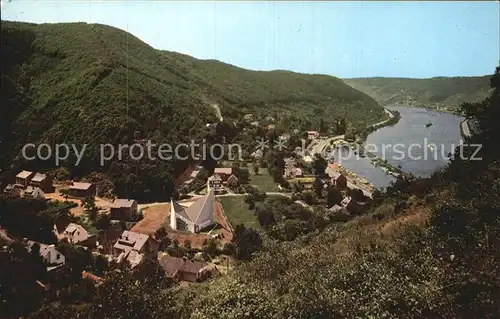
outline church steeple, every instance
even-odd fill
[[[177,228],[177,221],[175,209],[173,198],[171,198],[170,205],[170,225],[171,229],[176,230]]]

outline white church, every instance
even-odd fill
[[[214,189],[208,186],[206,195],[197,199],[178,202],[171,199],[170,212],[170,226],[172,230],[188,231],[193,233],[197,233],[203,229],[215,224],[214,210],[215,200]]]

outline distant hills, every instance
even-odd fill
[[[371,96],[382,105],[397,103],[414,106],[434,108],[443,110],[454,111],[464,102],[474,102],[482,100],[488,96],[490,92],[490,76],[483,76],[479,77],[438,77],[426,79],[396,78],[386,78],[380,77],[344,79],[345,82],[354,88]]]
[[[383,108],[372,98],[352,88],[336,77],[321,75],[307,75],[284,71],[261,72],[247,70],[213,60],[201,60],[182,54],[154,49],[136,37],[116,28],[97,24],[76,23],[54,24],[33,24],[2,21],[1,28],[2,50],[1,68],[2,92],[0,99],[0,141],[1,167],[12,164],[25,165],[20,157],[21,147],[27,143],[64,143],[89,144],[88,149],[97,151],[97,145],[104,143],[133,143],[134,132],[139,131],[142,137],[161,143],[174,144],[204,137],[207,133],[206,123],[218,121],[215,103],[219,107],[225,122],[242,119],[244,114],[271,115],[278,119],[286,117],[290,127],[301,124],[303,129],[313,128],[323,118],[327,126],[340,117],[344,117],[355,126],[360,127],[385,119]],[[159,189],[162,195],[167,193],[163,187],[183,168],[183,164],[151,163],[147,166],[112,163],[111,167],[99,167],[97,153],[86,151],[87,156],[79,167],[69,167],[71,175],[83,176],[98,169],[111,176],[112,181],[121,180],[123,187],[152,192]],[[51,168],[53,160],[37,163],[33,169]],[[142,168],[146,177],[139,177]],[[133,191],[139,196],[144,193]]]

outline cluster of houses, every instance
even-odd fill
[[[213,175],[209,177],[207,182],[209,187],[217,193],[222,193],[226,191],[226,187],[232,188],[238,186],[239,182],[237,176],[233,172],[233,168],[222,167],[218,168],[215,168]]]
[[[45,174],[23,170],[18,174],[16,176],[14,184],[8,184],[4,189],[3,193],[9,197],[13,198],[22,197],[41,198],[45,198],[45,193],[50,193],[54,191],[53,180],[51,176]]]
[[[290,179],[302,177],[304,176],[302,169],[297,164],[294,158],[287,158],[283,161],[285,161],[284,178],[286,179]]]
[[[357,200],[351,196],[347,196],[342,200],[340,204],[336,204],[329,208],[329,212],[341,212],[348,213],[352,215],[358,215],[364,211],[368,201],[370,197],[365,195],[365,200],[363,201]],[[330,173],[331,180],[331,185],[333,185],[337,188],[341,190],[345,190],[348,188],[347,177],[343,173],[335,172]]]
[[[55,188],[53,184],[53,178],[49,174],[45,174],[23,170],[15,176],[15,183],[7,185],[4,189],[3,193],[11,198],[22,197],[45,198],[45,194],[54,192]],[[68,189],[68,198],[85,198],[89,196],[94,196],[96,193],[96,188],[95,184],[83,182],[73,182]]]
[[[127,262],[132,270],[140,270],[145,261],[157,262],[164,270],[167,277],[177,280],[197,282],[204,280],[209,277],[211,273],[207,263],[169,256],[158,257],[159,242],[152,236],[131,230],[122,231],[110,249],[105,249],[98,241],[96,236],[90,233],[82,226],[71,222],[61,233],[54,225],[54,231],[59,241],[64,240],[75,245],[82,246],[105,255],[109,261],[114,260],[119,263]],[[181,230],[196,233],[203,229],[215,225],[214,208],[215,202],[214,189],[209,189],[206,195],[191,202],[171,200],[170,227],[174,230]],[[26,246],[29,250],[37,244],[39,248],[40,254],[47,266],[49,272],[65,267],[65,256],[57,250],[55,244],[49,245],[26,240]],[[120,220],[129,219],[137,211],[137,203],[133,200],[116,199],[112,204],[110,213],[112,217]]]
[[[113,200],[109,205],[109,214],[112,226],[103,238],[91,233],[81,225],[74,223],[70,223],[59,228],[54,225],[54,233],[59,241],[66,241],[71,244],[83,247],[106,257],[109,261],[126,262],[135,273],[140,273],[145,261],[157,263],[165,272],[166,277],[176,280],[194,282],[202,281],[210,277],[213,272],[207,263],[200,261],[194,261],[183,258],[162,255],[159,259],[159,248],[160,244],[151,233],[145,233],[135,226],[128,230],[123,230],[121,221],[135,221],[138,213],[138,203],[132,199],[118,199]],[[217,168],[207,183],[207,191],[205,195],[196,199],[177,201],[172,199],[169,206],[170,212],[169,225],[172,230],[196,233],[216,225],[215,215],[216,205],[215,193],[223,191],[225,187],[238,186],[238,179],[233,173],[233,168]],[[38,192],[42,193],[55,191],[52,178],[48,175],[26,171],[22,171],[16,177],[15,183],[7,186],[3,192],[12,196],[29,196]],[[48,245],[30,240],[24,238],[23,243],[28,250],[37,249],[45,264],[50,275],[56,278],[59,270],[63,270],[67,268],[65,255],[57,250],[57,245],[53,244]],[[97,196],[96,184],[84,182],[73,182],[64,194],[66,198],[79,199]],[[101,282],[101,278],[87,272],[86,277],[93,278]],[[99,242],[101,238],[105,242]]]
[[[361,213],[365,208],[371,196],[365,192],[363,192],[365,198],[364,201],[357,200],[347,195],[340,203],[328,208],[332,212],[342,212],[357,215]],[[307,189],[312,189],[315,178],[302,178],[305,177],[302,170],[293,158],[286,158],[285,163],[284,178],[289,180],[297,178],[302,186]],[[348,190],[348,181],[346,175],[340,172],[329,171],[329,177],[322,180],[325,191],[328,186],[334,186],[342,191]]]
[[[127,262],[131,269],[137,273],[141,272],[141,266],[145,264],[145,261],[151,261],[156,263],[164,270],[166,277],[179,281],[198,282],[202,281],[210,277],[213,271],[206,262],[198,261],[192,261],[188,259],[162,255],[159,259],[158,254],[159,242],[151,236],[126,230],[125,229],[113,245],[111,254],[105,255],[109,261],[114,260],[119,263],[123,262]],[[25,239],[24,244],[28,250],[37,249],[45,264],[48,273],[52,274],[65,269],[66,263],[66,257],[59,251],[54,243],[49,245]],[[67,239],[69,243],[80,246],[93,250],[97,248],[96,245],[95,236],[89,234],[82,226],[74,224],[69,224],[67,228],[58,237],[59,240]],[[86,276],[94,276],[87,272]]]

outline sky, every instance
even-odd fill
[[[461,1],[429,2],[393,1],[346,2],[252,1],[231,2],[225,1],[91,1],[61,0],[57,1],[33,0],[2,0],[1,20],[32,22],[36,23],[81,22],[106,24],[128,31],[153,47],[159,49],[184,53],[202,59],[215,59],[245,68],[256,70],[290,70],[298,72],[327,74],[345,78],[378,76],[424,78],[438,76],[472,76],[492,74],[500,59],[500,4],[496,2]]]

